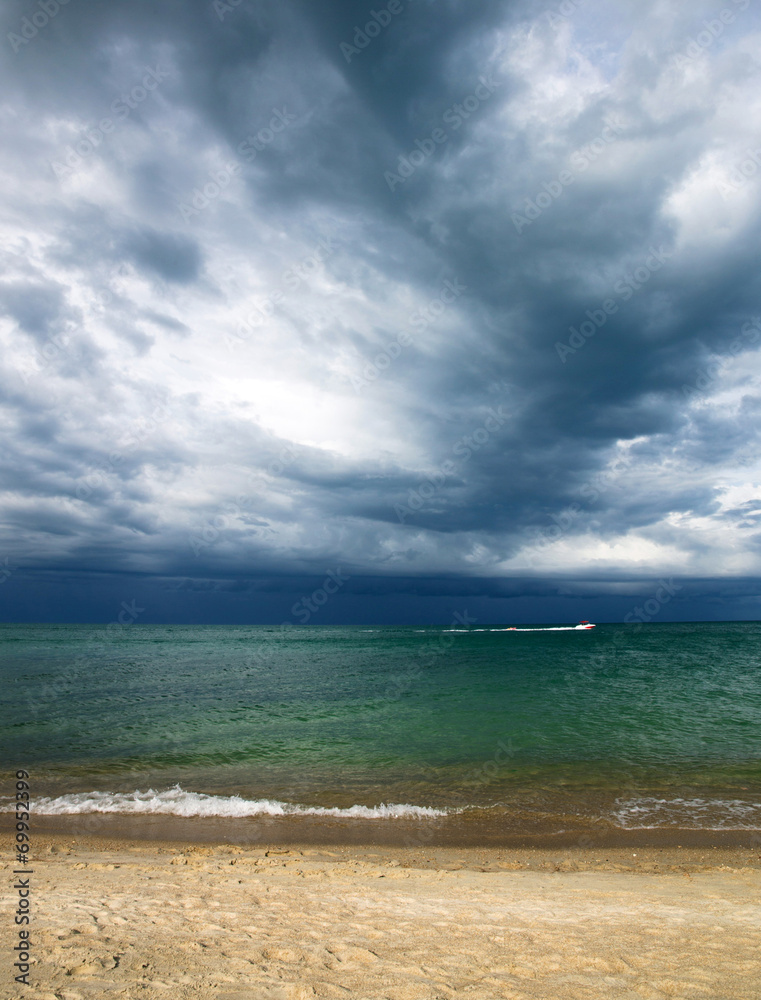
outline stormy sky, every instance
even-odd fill
[[[0,617],[6,621],[110,621],[126,602],[140,622],[445,622],[457,611],[485,621],[622,620],[639,606],[648,620],[759,618],[761,483],[759,436],[761,356],[761,17],[751,0],[682,3],[672,0],[392,0],[386,3],[292,0],[7,0],[2,9],[2,217],[0,315]]]

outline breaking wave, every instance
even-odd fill
[[[450,811],[406,804],[383,804],[373,807],[354,805],[346,808],[307,806],[266,799],[249,800],[238,796],[219,796],[186,791],[178,785],[164,791],[105,792],[95,791],[68,794],[53,798],[37,798],[34,803],[35,813],[42,815],[61,815],[97,813],[160,814],[188,817],[319,816],[342,818],[380,819],[421,818],[434,818],[448,815]]]

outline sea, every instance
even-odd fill
[[[7,768],[0,809],[10,809],[17,769],[30,775],[32,829],[99,835],[249,843],[300,842],[508,845],[650,843],[761,845],[761,622],[602,624],[591,630],[549,630],[553,622],[513,632],[504,626],[360,626],[0,625],[0,680],[5,704],[0,749]]]

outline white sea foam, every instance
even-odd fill
[[[161,814],[188,817],[321,816],[327,817],[373,819],[434,818],[447,815],[447,810],[402,804],[383,804],[373,807],[356,805],[346,808],[331,808],[301,805],[266,799],[251,800],[236,796],[219,796],[186,791],[177,785],[164,791],[105,792],[95,791],[68,794],[53,798],[39,798],[35,800],[35,813],[42,815],[63,815],[93,813]]]
[[[35,813],[42,815],[64,815],[102,813],[170,815],[185,817],[217,817],[224,818],[305,816],[366,819],[432,819],[467,811],[461,808],[439,809],[408,804],[354,805],[346,808],[310,806],[267,799],[247,799],[240,796],[221,796],[187,791],[176,785],[163,791],[151,789],[126,793],[95,791],[67,794],[55,798],[41,797],[35,801]],[[616,801],[610,817],[619,828],[632,830],[670,828],[712,830],[761,830],[761,802],[735,799],[673,798],[635,797]],[[11,799],[0,798],[0,810],[5,811],[14,807]]]
[[[761,829],[761,803],[735,799],[720,799],[686,798],[660,799],[649,796],[616,801],[612,816],[617,825],[624,829],[653,829],[670,827],[685,829],[718,830],[752,830]]]

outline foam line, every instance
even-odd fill
[[[35,812],[42,815],[63,815],[93,813],[161,814],[182,816],[235,817],[307,815],[343,818],[382,819],[415,818],[433,818],[448,815],[448,810],[403,804],[383,804],[373,807],[356,805],[346,808],[333,808],[299,805],[266,799],[250,800],[237,796],[218,796],[186,791],[178,785],[164,791],[146,790],[127,793],[94,791],[68,794],[55,798],[38,798],[35,802]]]

